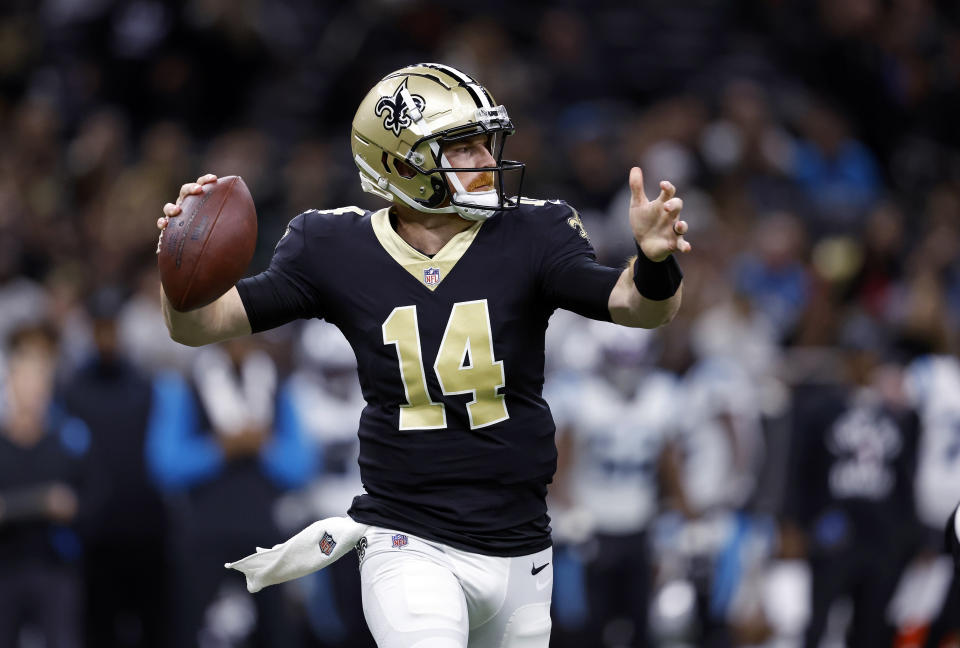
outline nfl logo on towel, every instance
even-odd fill
[[[440,272],[439,268],[433,268],[432,267],[424,269],[424,283],[427,285],[438,285],[440,278]]]
[[[392,544],[393,548],[400,549],[408,544],[408,539],[406,535],[401,534],[397,534],[392,536]]]
[[[325,532],[319,542],[319,548],[323,554],[329,556],[335,548],[337,543],[329,533]]]

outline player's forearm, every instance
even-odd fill
[[[200,346],[251,333],[251,328],[238,292],[235,286],[209,305],[187,312],[176,311],[161,289],[161,304],[165,322],[171,338],[178,343],[190,346]]]
[[[656,328],[670,322],[678,312],[682,298],[682,282],[672,297],[662,300],[654,300],[643,297],[639,292],[634,281],[633,260],[622,273],[611,293],[608,304],[613,322],[626,326],[642,328]]]

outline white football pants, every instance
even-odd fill
[[[507,558],[486,556],[461,550],[406,534],[370,526],[360,565],[364,616],[379,648],[548,648],[551,625],[550,615],[553,575],[551,547],[527,556]]]

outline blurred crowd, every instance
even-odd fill
[[[343,513],[360,486],[355,432],[361,404],[353,354],[336,331],[321,322],[300,322],[239,342],[198,350],[170,342],[159,309],[155,220],[182,184],[206,172],[243,176],[257,203],[261,235],[251,273],[263,269],[288,220],[304,209],[380,205],[361,193],[349,151],[349,123],[362,96],[384,74],[407,63],[435,59],[472,73],[507,107],[519,131],[506,144],[506,156],[526,163],[525,196],[564,199],[577,208],[601,260],[616,266],[630,256],[627,171],[641,165],[651,196],[660,178],[678,186],[694,250],[680,260],[686,276],[681,314],[663,331],[629,331],[556,314],[549,329],[546,395],[557,421],[560,464],[550,503],[555,539],[555,646],[960,646],[960,593],[942,549],[942,525],[960,497],[960,133],[960,5],[950,0],[709,0],[528,3],[493,0],[470,6],[410,0],[315,2],[311,0],[8,0],[0,6],[0,451],[0,646],[367,646],[354,560],[251,598],[223,563],[282,540],[314,519]]]

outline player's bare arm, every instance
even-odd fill
[[[161,288],[161,305],[166,325],[171,337],[175,341],[188,346],[200,346],[251,333],[250,323],[236,287],[233,287],[215,301],[206,306],[187,312],[183,312],[175,310]],[[202,193],[203,185],[217,181],[217,175],[205,174],[195,182],[184,184],[175,203],[166,203],[163,207],[163,216],[157,220],[157,226],[161,231],[161,237],[171,218],[177,218],[182,212],[181,204],[185,197]]]
[[[660,195],[653,201],[648,200],[643,188],[643,174],[637,166],[630,171],[629,182],[631,193],[629,216],[632,232],[640,250],[649,262],[663,263],[675,252],[687,253],[692,247],[683,237],[689,225],[678,217],[683,205],[682,199],[676,196],[676,188],[668,181],[660,182]],[[631,327],[654,328],[671,321],[678,311],[682,296],[682,282],[671,296],[664,299],[651,299],[641,294],[634,277],[637,261],[635,257],[630,262],[611,292],[608,303],[612,319],[616,323]]]

